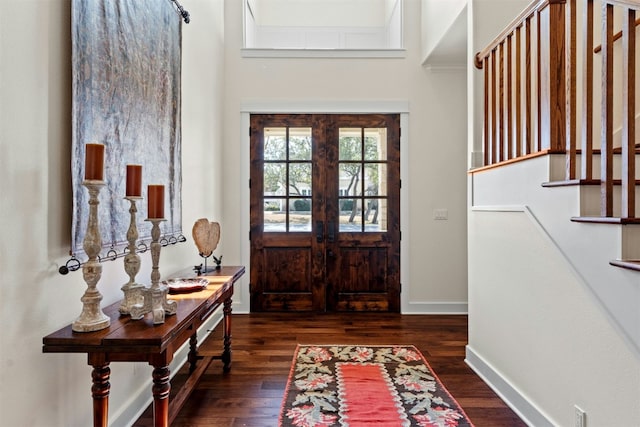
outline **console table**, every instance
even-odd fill
[[[110,388],[110,362],[147,362],[153,366],[152,380],[154,426],[168,427],[212,359],[222,359],[226,373],[231,368],[231,305],[234,283],[244,274],[245,268],[229,266],[197,276],[208,280],[209,284],[205,289],[191,293],[170,295],[169,299],[178,300],[176,315],[166,316],[164,324],[154,325],[152,317],[148,314],[142,320],[134,320],[119,314],[120,301],[105,307],[103,311],[112,321],[108,328],[93,332],[74,332],[69,325],[43,338],[43,353],[88,353],[88,364],[92,366],[93,426],[108,427],[108,403]],[[220,356],[200,357],[197,352],[197,329],[223,304],[224,324],[223,350]],[[188,339],[190,346],[188,360],[190,364],[190,376],[186,384],[174,397],[169,406],[170,382],[169,365],[175,353]],[[174,276],[181,278],[195,278],[195,272],[186,270]],[[196,366],[197,359],[205,360]]]

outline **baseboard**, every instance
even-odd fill
[[[554,427],[555,425],[537,408],[530,402],[505,378],[492,366],[480,356],[467,344],[465,361],[484,382],[529,426],[542,427]]]
[[[114,426],[129,426],[133,425],[152,402],[152,396],[151,392],[152,386],[152,380],[149,375],[149,379],[130,395],[133,396],[120,408],[116,410],[110,420],[109,425]],[[212,330],[222,321],[223,317],[222,309],[218,309],[198,330],[198,345],[200,345],[209,335]],[[188,341],[174,354],[174,358],[170,365],[170,376],[173,377],[187,361],[189,349],[189,343]],[[221,353],[222,351],[222,342],[221,344]]]
[[[403,304],[401,312],[408,315],[413,314],[468,314],[468,302],[409,302],[404,304]]]

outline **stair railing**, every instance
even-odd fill
[[[477,68],[484,70],[484,124],[483,145],[485,166],[499,165],[544,154],[566,154],[565,181],[584,184],[601,184],[601,217],[613,218],[614,184],[623,187],[619,217],[623,222],[636,220],[636,156],[638,145],[635,140],[636,100],[636,24],[640,0],[537,0],[532,3],[475,58]],[[594,75],[594,60],[599,57],[602,65],[600,78]],[[621,156],[620,171],[614,172],[614,153]],[[614,141],[614,131],[618,127],[623,141],[618,147]],[[594,51],[596,36],[601,38],[601,52]],[[594,162],[600,156],[600,174],[594,172]],[[614,38],[622,38],[622,47],[614,49]],[[622,110],[621,117],[614,118],[614,107]],[[618,80],[622,74],[621,84],[614,87],[614,71]],[[594,127],[600,127],[600,135],[594,140]],[[601,30],[596,32],[596,18],[600,18]],[[596,5],[600,6],[601,16],[595,16]],[[593,91],[597,84],[601,86],[601,91]],[[614,14],[621,22],[614,23]],[[601,121],[594,120],[598,113]]]
[[[485,166],[541,153],[554,152],[564,152],[566,93],[565,85],[564,24],[564,0],[538,0],[530,5],[495,39],[482,51],[476,55],[476,66],[484,70],[484,102],[485,112],[484,135],[484,162]]]
[[[621,183],[622,187],[621,208],[620,218],[635,218],[635,192],[636,182],[635,175],[636,143],[635,139],[636,101],[636,14],[640,6],[640,1],[622,0],[603,0],[602,7],[602,110],[601,169],[606,172],[601,173],[601,217],[613,217],[613,187],[614,183],[613,168],[614,142],[613,136],[614,130],[614,100],[616,95],[614,91],[614,36],[616,32],[614,24],[614,7],[619,6],[621,10],[622,27],[621,31],[622,47],[622,86],[620,99],[622,103],[621,152]]]

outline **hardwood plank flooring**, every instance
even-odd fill
[[[221,361],[213,361],[172,424],[177,427],[240,427],[275,427],[296,344],[361,344],[366,345],[403,344],[417,346],[447,389],[459,403],[476,427],[518,427],[526,425],[464,362],[467,339],[467,315],[404,315],[384,313],[254,313],[250,314],[234,314],[232,318],[232,371],[224,375]],[[200,347],[202,354],[219,354],[222,347],[222,326],[220,323]],[[139,427],[153,426],[150,406],[133,426]],[[172,386],[175,390],[184,380],[187,370],[185,365],[172,381]]]

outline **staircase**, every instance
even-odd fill
[[[594,227],[615,227],[619,234],[619,248],[608,263],[612,266],[640,272],[640,165],[639,128],[635,125],[640,115],[640,90],[636,90],[636,59],[638,48],[636,40],[640,0],[539,0],[532,3],[483,50],[476,55],[476,67],[484,71],[484,127],[483,144],[484,166],[471,170],[472,177],[489,169],[507,167],[519,162],[530,162],[542,156],[548,157],[548,178],[539,183],[548,191],[556,191],[560,188],[575,187],[578,200],[576,212],[567,218],[569,222],[590,224]]]

